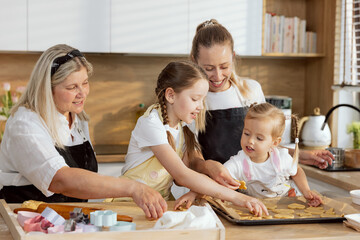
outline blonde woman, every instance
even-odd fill
[[[41,55],[34,68],[27,87],[19,102],[13,107],[11,116],[8,120],[0,149],[0,197],[9,202],[22,202],[29,199],[50,202],[65,202],[84,201],[89,198],[93,199],[111,197],[132,197],[137,204],[142,208],[148,217],[159,218],[167,208],[166,202],[159,193],[145,185],[129,179],[121,179],[97,174],[97,161],[90,141],[88,127],[88,118],[83,109],[89,90],[89,77],[93,72],[92,66],[86,59],[81,52],[67,45],[57,45],[48,49]]]

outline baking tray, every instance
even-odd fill
[[[208,202],[215,212],[230,222],[234,224],[246,226],[263,225],[271,225],[294,224],[300,224],[323,223],[340,223],[347,219],[343,217],[339,217],[348,214],[356,213],[359,212],[355,208],[348,204],[334,199],[329,198],[318,193],[322,197],[324,210],[329,210],[327,209],[333,208],[335,212],[338,216],[322,218],[318,215],[316,215],[313,217],[305,218],[301,218],[296,216],[292,219],[263,219],[259,220],[237,219],[231,216],[219,206],[215,205],[211,202]],[[261,199],[265,203],[278,205],[278,209],[288,208],[286,206],[293,203],[297,203],[307,205],[304,196],[300,196],[296,197],[281,197]],[[227,202],[227,207],[232,207],[239,210],[244,211],[242,212],[249,211],[245,208],[240,208],[231,204]],[[274,214],[270,209],[268,213]],[[295,213],[301,211],[299,210],[295,210]]]
[[[221,209],[217,207],[210,203],[209,202],[210,206],[214,209],[214,211],[223,217],[230,222],[234,224],[245,226],[266,225],[272,225],[293,224],[299,224],[320,223],[331,223],[342,222],[347,219],[343,217],[325,218],[305,218],[283,219],[275,219],[253,220],[244,220],[236,219],[232,217]]]

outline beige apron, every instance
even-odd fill
[[[171,193],[171,187],[173,183],[173,178],[162,165],[156,157],[153,156],[147,160],[139,165],[133,168],[126,171],[122,177],[126,177],[143,183],[156,190],[162,195],[165,200],[175,200]],[[176,147],[176,152],[182,160],[183,154],[183,149],[184,139],[182,127],[181,122],[178,126],[180,130],[180,138],[178,143]],[[144,114],[145,117],[148,116],[153,109],[157,109],[162,122],[161,111],[159,104],[155,104],[150,106]],[[123,201],[127,199],[124,198],[116,198],[111,201]]]

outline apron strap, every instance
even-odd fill
[[[252,180],[252,165],[251,160],[242,150],[240,157],[242,160],[242,165],[243,175],[246,176],[246,177],[248,181]],[[274,169],[276,172],[277,173],[281,172],[280,158],[278,149],[274,148],[272,148],[270,152],[270,160]]]
[[[249,164],[246,158],[246,156],[245,156],[241,159],[243,159],[242,162],[243,167],[242,170],[243,168],[243,173],[246,177],[248,181],[251,181],[251,172]]]

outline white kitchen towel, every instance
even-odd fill
[[[181,212],[168,211],[164,213],[164,215],[155,223],[154,229],[191,229],[189,228],[203,229],[216,228],[216,221],[215,217],[211,211],[207,207],[195,206],[191,206],[187,211]]]

